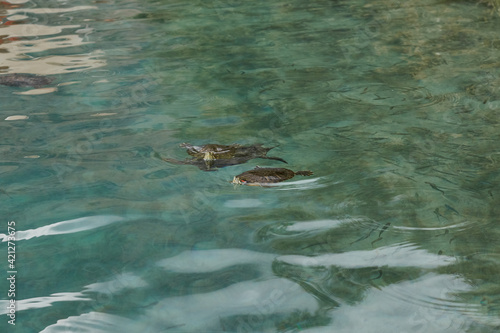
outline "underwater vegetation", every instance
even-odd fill
[[[492,8],[493,10],[498,12],[500,15],[500,0],[474,0],[474,2],[476,2],[480,4],[484,4],[485,5]]]
[[[500,6],[500,0],[479,0],[479,3],[484,3],[493,8],[498,9]]]

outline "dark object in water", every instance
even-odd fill
[[[451,211],[457,214],[458,215],[460,215],[460,213],[454,208],[447,204],[445,204],[445,207],[446,209]]]
[[[194,165],[204,171],[213,171],[218,168],[245,163],[250,160],[255,158],[259,158],[276,160],[287,163],[285,160],[277,157],[270,157],[266,156],[267,152],[275,147],[268,148],[262,147],[262,144],[244,146],[237,144],[227,145],[209,144],[201,146],[194,146],[190,144],[184,143],[179,146],[187,149],[187,153],[193,157],[192,159],[181,161],[173,159],[161,157],[157,152],[155,156],[169,163],[185,165]]]
[[[381,237],[381,234],[387,229],[388,229],[391,224],[390,222],[389,222],[385,224],[382,228],[379,234],[379,237]]]
[[[0,188],[0,192],[6,195],[10,198],[12,199],[12,198],[5,190],[1,189]]]
[[[7,74],[3,75],[0,75],[0,84],[3,85],[15,87],[31,87],[38,88],[43,86],[48,85],[53,81],[53,78],[31,74]]]
[[[310,176],[314,173],[308,170],[304,171],[299,171],[295,172],[291,170],[284,168],[262,168],[257,166],[255,169],[244,172],[234,177],[231,183],[236,184],[241,184],[254,186],[263,185],[271,183],[276,183],[284,181],[292,178],[296,175],[306,176]]]
[[[442,190],[438,187],[438,186],[433,183],[428,182],[424,182],[429,185],[434,189],[440,192],[444,195],[446,193]]]
[[[355,243],[365,239],[369,237],[374,231],[378,229],[378,225],[374,227],[369,231],[369,233],[365,235],[350,243],[350,245],[354,244]]]

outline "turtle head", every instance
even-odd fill
[[[238,185],[242,185],[246,183],[246,181],[239,178],[240,177],[235,176],[231,182],[233,184]]]
[[[206,161],[212,161],[216,159],[214,153],[211,151],[206,151],[208,152],[204,152],[204,157],[202,158]]]

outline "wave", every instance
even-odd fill
[[[16,231],[15,237],[16,241],[23,240],[27,240],[36,237],[75,233],[93,229],[124,220],[122,217],[110,215],[101,215],[99,216],[84,217],[65,221],[58,222],[34,229],[31,229],[23,231]],[[2,242],[6,242],[8,239],[8,235],[4,234],[0,234],[0,238]]]
[[[456,258],[449,256],[434,254],[419,248],[416,244],[406,243],[402,243],[394,245],[382,247],[372,250],[362,250],[320,255],[316,256],[290,255],[281,256],[276,259],[277,261],[299,266],[314,267],[323,267],[334,266],[346,268],[357,268],[372,267],[376,266],[380,267],[384,266],[391,267],[408,267],[435,268],[452,264],[456,262]]]

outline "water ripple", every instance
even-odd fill
[[[460,310],[458,311],[476,312],[480,304],[475,305],[463,303],[455,299],[450,299],[449,295],[449,291],[455,291],[458,289],[465,291],[471,289],[470,285],[463,285],[464,281],[460,278],[443,275],[429,274],[415,280],[391,285],[391,288],[384,288],[385,294],[395,299],[414,304],[430,309],[443,309],[453,311]],[[429,284],[429,288],[425,288],[417,292],[408,285],[413,284],[418,284],[420,283]],[[462,288],[457,288],[457,285],[462,285]],[[434,289],[432,292],[428,289]],[[431,288],[431,281],[433,282]]]
[[[116,276],[111,280],[103,282],[99,282],[88,285],[84,287],[84,292],[94,292],[104,294],[115,294],[120,291],[124,289],[133,289],[148,286],[147,282],[142,279],[141,277],[137,276],[132,273],[124,273]]]
[[[297,311],[315,312],[318,308],[318,303],[316,299],[301,288],[298,284],[282,278],[276,278],[266,281],[248,281],[237,283],[213,292],[177,297],[166,298],[147,308],[138,320],[131,320],[119,316],[95,312],[69,317],[45,328],[41,333],[58,332],[67,332],[69,326],[72,331],[95,333],[100,332],[167,332],[171,331],[176,332],[215,332],[226,331],[226,327],[233,327],[239,331],[249,329],[253,331],[252,326],[258,324],[252,319],[257,318],[260,326],[268,317],[274,327],[273,318],[280,315],[291,315]]]
[[[219,249],[221,250],[190,251],[186,251],[174,257],[164,259],[158,262],[157,265],[167,270],[180,273],[200,273],[211,272],[223,269],[230,266],[246,264],[254,264],[260,266],[266,266],[270,268],[270,264],[276,255],[261,253],[239,249]]]
[[[369,85],[343,87],[343,88],[329,93],[328,97],[336,101],[344,101],[353,104],[362,104],[380,106],[397,107],[410,106],[413,108],[419,108],[428,107],[446,101],[456,102],[460,95],[458,94],[449,94],[435,95],[428,89],[424,87],[393,87],[382,84],[367,84]]]
[[[93,333],[123,332],[133,332],[133,329],[139,329],[136,332],[140,331],[145,332],[144,327],[142,329],[131,320],[120,316],[98,312],[90,312],[77,316],[73,316],[60,320],[56,323],[47,327],[39,333],[67,332],[70,327],[72,332]]]
[[[434,227],[415,227],[397,226],[393,226],[393,229],[403,231],[401,232],[416,231],[433,231],[442,230],[453,229],[457,229],[460,231],[471,228],[474,226],[469,222],[463,222],[461,223],[453,224],[444,226]]]
[[[327,254],[316,256],[288,255],[278,257],[277,260],[283,262],[294,265],[310,267],[327,266],[335,266],[347,268],[357,268],[378,266],[399,267],[409,267],[432,268],[449,265],[456,262],[455,257],[433,254],[423,249],[420,249],[416,244],[406,243],[382,247],[372,250],[353,251],[341,253]]]
[[[328,219],[305,221],[278,223],[274,223],[261,228],[257,233],[260,239],[266,239],[272,236],[300,236],[302,237],[316,234],[346,226],[359,225],[367,225],[371,227],[375,226],[379,227],[379,224],[365,217],[345,217],[347,218]]]
[[[94,30],[88,25],[84,28],[79,24],[65,25],[49,25],[47,19],[57,14],[69,12],[84,12],[98,8],[94,6],[76,6],[65,8],[14,8],[7,11],[9,19],[14,20],[15,24],[2,26],[2,51],[0,55],[0,61],[2,65],[2,71],[12,73],[26,73],[48,75],[72,72],[101,67],[107,64],[102,58],[102,53],[98,50],[86,54],[65,51],[66,55],[55,55],[53,50],[80,47],[87,44],[91,44],[88,37]],[[77,29],[77,34],[66,33],[66,31]],[[3,43],[4,36],[8,36],[9,43]],[[51,55],[44,54],[52,51]]]
[[[16,240],[27,240],[36,237],[55,235],[74,233],[93,229],[124,220],[122,217],[109,215],[102,215],[100,216],[85,217],[64,221],[58,222],[34,229],[16,232]],[[0,234],[0,238],[2,242],[6,242],[9,236],[5,234]]]
[[[429,273],[415,280],[397,283],[378,289],[373,288],[368,291],[362,301],[340,307],[330,311],[331,324],[321,328],[307,329],[302,332],[311,333],[326,333],[334,331],[342,333],[355,332],[373,333],[386,331],[389,326],[393,332],[446,332],[450,333],[461,332],[466,324],[466,320],[457,310],[474,312],[478,313],[479,309],[475,306],[467,310],[468,304],[460,304],[457,300],[456,293],[469,291],[471,287],[463,279],[453,275],[440,275]],[[364,320],[360,320],[359,313],[371,313]]]
[[[83,10],[98,9],[98,7],[94,6],[73,6],[75,7],[59,8],[21,8],[11,9],[7,10],[8,15],[21,14],[31,13],[36,14],[44,14],[61,13],[65,13],[75,11]]]
[[[56,293],[49,296],[37,297],[33,298],[16,300],[16,311],[23,311],[31,309],[38,309],[52,306],[56,302],[62,302],[85,301],[91,301],[86,296],[79,292],[64,292],[60,293]],[[0,314],[7,314],[7,305],[8,301],[0,301]]]
[[[350,224],[354,222],[358,223],[363,222],[369,221],[369,219],[362,217],[352,217],[348,218],[340,219],[336,219],[316,220],[312,221],[296,222],[289,225],[285,228],[288,231],[317,231],[326,230],[338,227],[345,224]]]

